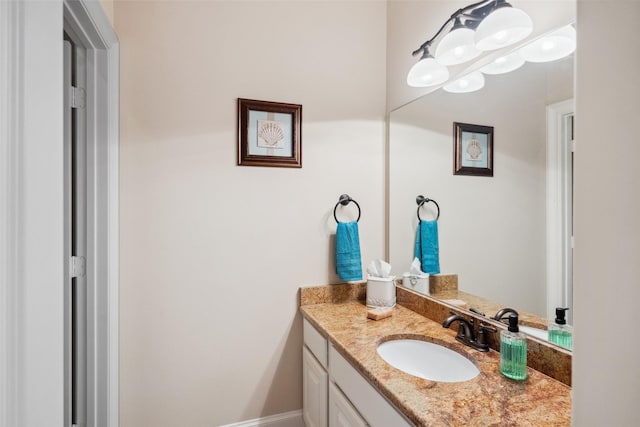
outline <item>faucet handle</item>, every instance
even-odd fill
[[[469,310],[470,311],[479,315],[484,316],[482,317],[486,316],[485,313],[482,312],[477,309],[476,309],[472,307],[470,307]]]
[[[489,348],[488,347],[487,339],[486,337],[486,333],[497,333],[498,329],[494,327],[483,322],[481,322],[479,326],[479,328],[477,336],[477,344],[481,346]]]
[[[483,322],[481,322],[479,326],[479,329],[482,331],[493,333],[494,333],[498,332],[497,328],[493,326]]]

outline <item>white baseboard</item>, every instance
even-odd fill
[[[302,415],[302,410],[293,411],[274,415],[226,425],[219,427],[305,427]]]

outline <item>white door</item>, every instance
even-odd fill
[[[118,67],[119,46],[117,38],[99,2],[86,0],[0,1],[0,169],[5,179],[0,179],[0,225],[0,270],[0,379],[0,426],[71,426],[71,384],[100,392],[85,404],[86,425],[117,427],[118,421]],[[72,196],[64,193],[70,184],[68,151],[64,138],[71,135],[70,114],[65,124],[65,75],[70,76],[69,64],[65,65],[62,35],[69,26],[80,38],[80,43],[86,50],[88,104],[84,104],[89,118],[87,135],[88,185],[86,233],[89,264],[85,280],[93,286],[73,291],[82,280],[71,280],[70,256],[74,240],[69,237]],[[72,339],[85,337],[80,321],[73,330],[73,319],[88,318],[86,330],[98,337],[86,351],[86,365],[76,361],[75,372],[86,372],[86,382],[72,374],[71,353],[82,352],[83,346],[71,347]],[[66,302],[74,296],[92,301],[85,313],[79,308],[73,312]],[[77,411],[82,418],[83,409],[79,405]]]

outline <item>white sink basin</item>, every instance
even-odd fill
[[[532,327],[521,325],[519,325],[519,330],[524,333],[548,341],[548,331]]]
[[[378,354],[390,365],[404,372],[417,377],[434,381],[445,382],[461,382],[470,380],[476,377],[480,371],[470,360],[458,353],[443,346],[426,341],[411,339],[399,339],[385,342],[379,345],[377,349]]]

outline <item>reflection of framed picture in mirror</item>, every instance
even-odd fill
[[[247,166],[268,166],[301,168],[301,119],[302,105],[243,99],[238,99],[238,165]]]
[[[494,128],[489,126],[453,122],[454,140],[454,175],[493,176],[493,140]]]

